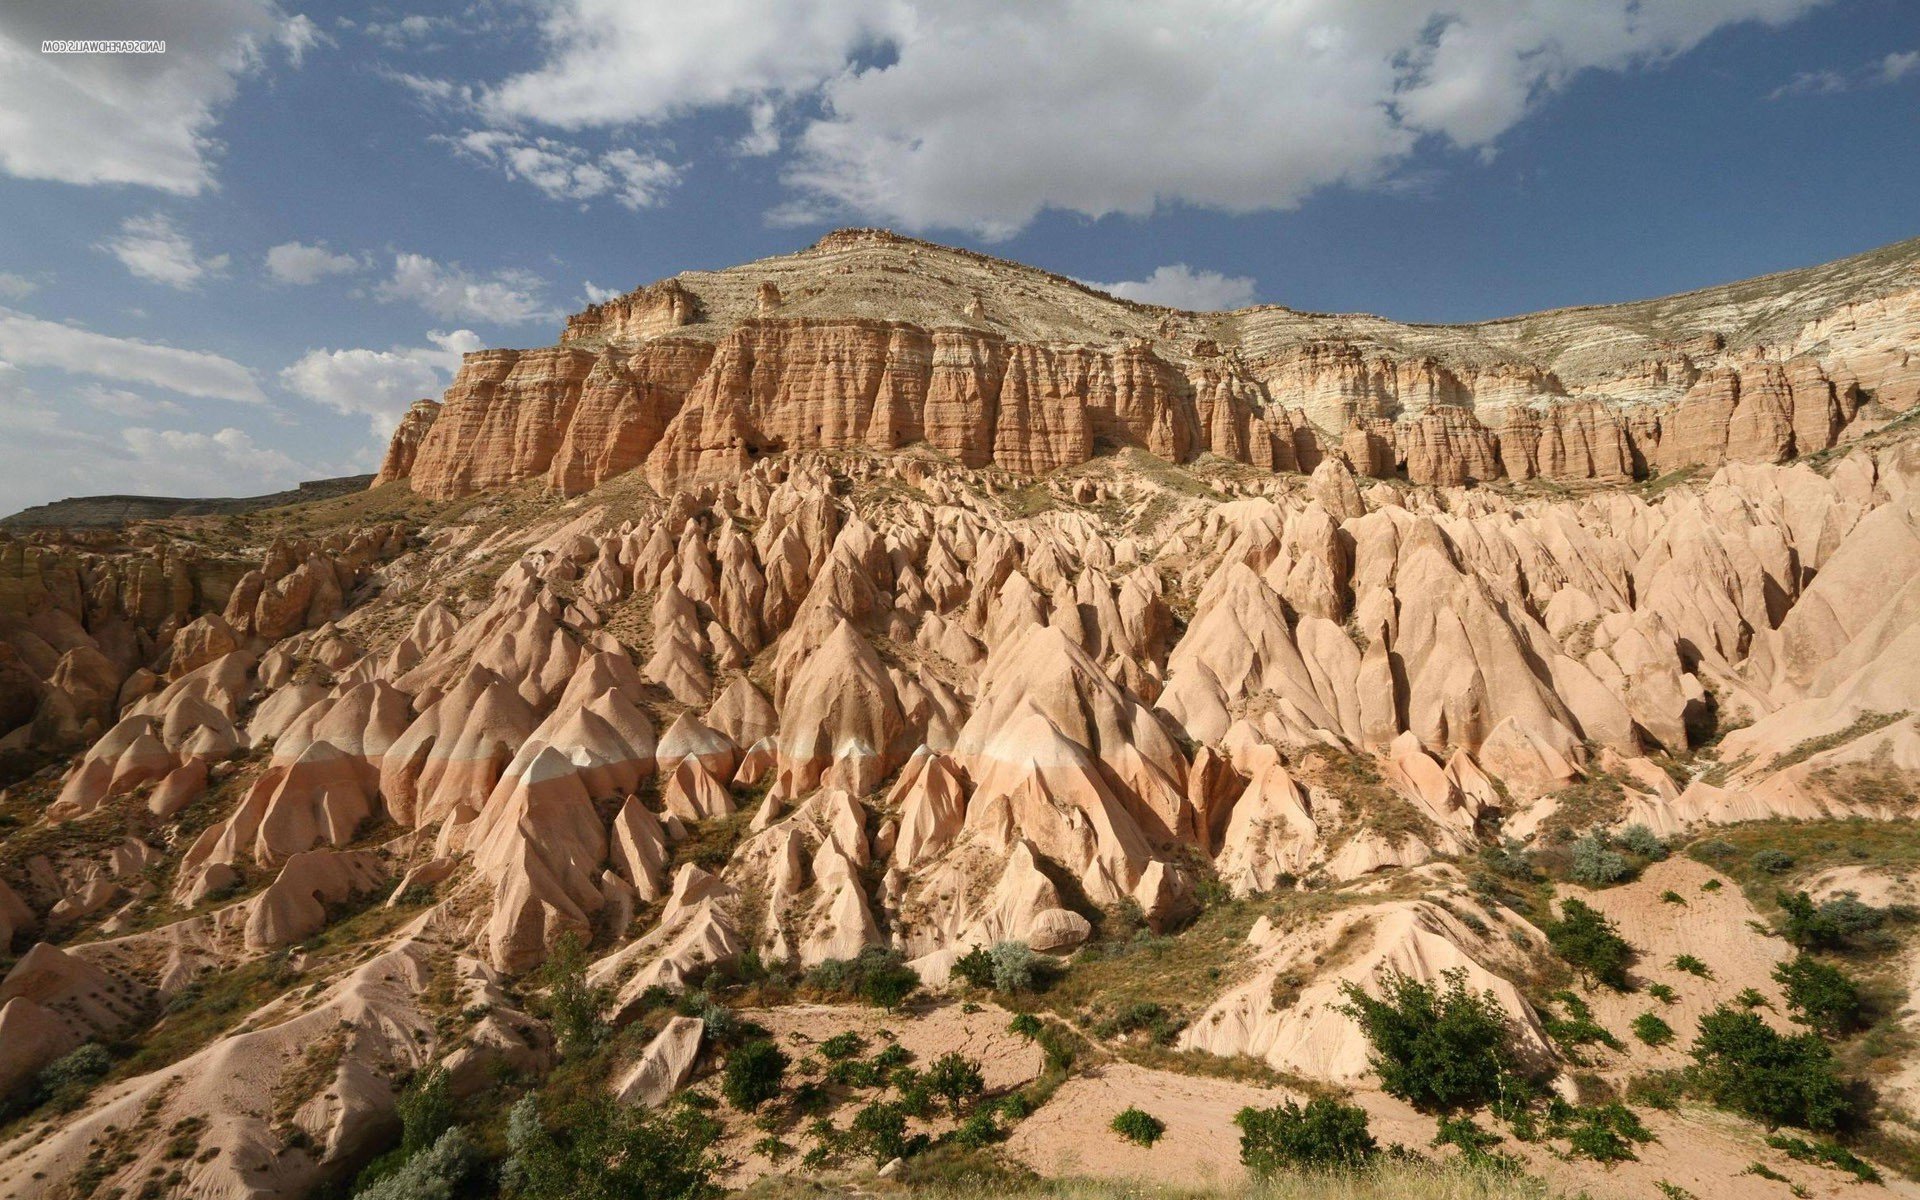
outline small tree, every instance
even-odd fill
[[[971,986],[982,989],[993,988],[993,961],[988,951],[976,944],[957,959],[952,966],[952,974]]]
[[[507,1141],[510,1155],[502,1174],[516,1200],[704,1200],[712,1194],[712,1180],[722,1163],[710,1150],[719,1133],[719,1125],[690,1105],[677,1104],[659,1113],[640,1107],[584,1099],[565,1108],[549,1121],[542,1116],[535,1097],[527,1096],[510,1109]]]
[[[105,1048],[95,1043],[88,1042],[51,1062],[40,1071],[37,1077],[38,1089],[43,1096],[60,1101],[77,1101],[113,1068],[113,1059]]]
[[[779,1094],[789,1059],[772,1041],[762,1038],[742,1043],[728,1058],[723,1072],[722,1092],[730,1104],[743,1111],[752,1111]]]
[[[1554,951],[1587,978],[1620,990],[1627,988],[1626,969],[1633,950],[1603,914],[1578,899],[1570,898],[1563,902],[1559,919],[1548,923],[1544,931]]]
[[[1165,1132],[1164,1122],[1141,1109],[1131,1106],[1115,1115],[1109,1127],[1123,1138],[1138,1145],[1149,1148],[1156,1143]]]
[[[890,1010],[896,1009],[922,984],[918,973],[908,966],[897,952],[870,947],[858,959],[860,979],[859,993],[866,1002]]]
[[[1776,965],[1772,977],[1782,985],[1794,1020],[1830,1037],[1841,1037],[1865,1024],[1864,1002],[1857,984],[1842,970],[1803,953],[1790,962]]]
[[[1346,1004],[1339,1009],[1359,1022],[1374,1051],[1371,1062],[1387,1092],[1428,1111],[1447,1111],[1488,1102],[1498,1095],[1503,1078],[1512,1071],[1507,1016],[1491,992],[1471,993],[1465,986],[1464,968],[1445,973],[1443,990],[1395,972],[1381,979],[1382,996],[1376,999],[1352,981],[1342,986]]]
[[[600,1016],[609,998],[608,988],[591,986],[587,979],[588,959],[583,941],[577,933],[569,930],[559,938],[542,970],[548,985],[546,1003],[549,1017],[561,1055],[569,1058],[591,1051],[599,1042],[607,1029]]]
[[[925,1079],[931,1093],[945,1100],[953,1116],[958,1119],[964,1102],[981,1094],[984,1089],[984,1082],[979,1063],[956,1052],[950,1052],[934,1060],[926,1072]]]
[[[1793,1125],[1821,1132],[1831,1132],[1849,1121],[1854,1110],[1846,1085],[1835,1073],[1832,1050],[1814,1033],[1785,1036],[1772,1029],[1756,1012],[1722,1005],[1702,1018],[1692,1051],[1702,1089],[1716,1104],[1764,1122],[1770,1127]]]
[[[1359,1168],[1374,1160],[1379,1147],[1369,1131],[1366,1110],[1325,1097],[1312,1098],[1304,1108],[1291,1101],[1269,1109],[1242,1108],[1234,1119],[1241,1131],[1240,1160],[1254,1176],[1265,1179],[1287,1170],[1326,1170]]]
[[[1662,861],[1669,855],[1665,842],[1645,824],[1635,823],[1624,828],[1617,837],[1616,844],[1623,850],[1651,861]]]

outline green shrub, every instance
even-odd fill
[[[1654,1047],[1666,1046],[1674,1040],[1675,1032],[1670,1024],[1653,1012],[1648,1011],[1635,1018],[1631,1027],[1636,1037],[1645,1044]]]
[[[545,999],[546,1015],[552,1027],[562,1058],[572,1058],[590,1052],[600,1043],[608,1029],[601,1015],[610,998],[610,989],[591,985],[587,978],[588,958],[584,943],[578,933],[569,931],[560,937],[541,971],[548,988]]]
[[[972,947],[955,961],[952,968],[952,974],[971,986],[982,989],[993,988],[993,961],[987,950],[977,945]]]
[[[1030,991],[1034,988],[1036,973],[1036,957],[1028,944],[1022,941],[1003,941],[994,945],[989,952],[992,968],[992,986],[997,993],[1012,994]]]
[[[1664,983],[1653,983],[1646,986],[1646,990],[1649,995],[1664,1004],[1671,1005],[1677,1002],[1677,995],[1671,986]]]
[[[732,1106],[743,1111],[752,1111],[779,1094],[789,1062],[789,1057],[771,1041],[761,1037],[742,1044],[729,1055],[723,1072],[722,1093]]]
[[[1111,1129],[1125,1139],[1143,1147],[1152,1147],[1165,1132],[1165,1124],[1159,1119],[1136,1107],[1129,1107],[1115,1116],[1110,1125]]]
[[[807,973],[805,980],[808,986],[833,996],[853,998],[888,1010],[897,1009],[922,983],[916,971],[907,966],[899,953],[885,948],[869,946],[854,960],[828,960],[818,964]]]
[[[408,1157],[438,1144],[440,1139],[456,1125],[456,1110],[447,1072],[435,1069],[417,1075],[396,1099],[396,1110],[402,1124],[401,1151]]]
[[[1714,978],[1712,972],[1702,960],[1692,954],[1680,954],[1673,959],[1671,965],[1675,969],[1690,974],[1702,979],[1710,980]]]
[[[950,1052],[934,1060],[926,1072],[927,1085],[932,1094],[946,1101],[953,1116],[958,1119],[964,1102],[981,1094],[984,1089],[984,1082],[979,1063],[956,1052]]]
[[[1470,1115],[1440,1119],[1436,1135],[1430,1145],[1437,1147],[1451,1145],[1458,1149],[1464,1162],[1472,1168],[1505,1174],[1519,1172],[1524,1164],[1517,1156],[1493,1149],[1503,1141],[1499,1135],[1480,1128]]]
[[[1631,874],[1631,867],[1626,857],[1611,847],[1604,834],[1596,831],[1584,835],[1574,841],[1570,847],[1571,860],[1570,875],[1575,881],[1587,886],[1599,887],[1619,882]]]
[[[1662,892],[1660,899],[1664,903],[1681,906],[1687,906],[1687,900],[1677,892],[1669,889]]]
[[[1325,1097],[1316,1097],[1302,1107],[1291,1101],[1267,1109],[1242,1108],[1233,1120],[1240,1129],[1240,1159],[1252,1175],[1264,1179],[1292,1170],[1358,1169],[1374,1160],[1380,1150],[1368,1127],[1366,1110]]]
[[[1550,1107],[1549,1120],[1551,1134],[1569,1141],[1569,1157],[1583,1157],[1604,1164],[1638,1159],[1632,1146],[1653,1141],[1653,1136],[1632,1110],[1617,1102],[1602,1105],[1576,1106],[1557,1101]]]
[[[1851,1174],[1861,1183],[1882,1183],[1882,1177],[1875,1167],[1843,1147],[1832,1143],[1811,1143],[1793,1136],[1774,1134],[1765,1138],[1768,1145],[1785,1153],[1796,1161],[1825,1166]]]
[[[1386,1091],[1425,1110],[1447,1111],[1486,1103],[1497,1096],[1503,1077],[1512,1072],[1508,1018],[1491,992],[1468,992],[1463,968],[1445,973],[1443,989],[1394,972],[1381,979],[1382,997],[1375,999],[1352,981],[1342,986],[1346,1004],[1339,1009],[1359,1022],[1373,1049],[1372,1063]]]
[[[898,1158],[908,1158],[922,1150],[930,1143],[925,1134],[908,1135],[906,1129],[906,1115],[897,1105],[883,1102],[874,1102],[860,1109],[852,1124],[852,1130],[869,1156],[879,1166]]]
[[[1863,903],[1853,894],[1842,894],[1817,903],[1805,892],[1790,893],[1782,891],[1775,896],[1784,913],[1780,931],[1787,940],[1800,949],[1840,951],[1887,948],[1892,939],[1883,929],[1887,913]]]
[[[400,1166],[355,1193],[357,1200],[453,1200],[475,1194],[468,1184],[478,1175],[482,1162],[481,1155],[463,1130],[454,1126],[445,1130],[430,1144],[416,1153],[411,1153]]]
[[[1009,1025],[1009,1030],[1015,1034],[1035,1040],[1039,1038],[1044,1027],[1040,1019],[1031,1013],[1020,1013],[1013,1017]]]
[[[1755,853],[1750,860],[1753,869],[1768,874],[1781,874],[1793,869],[1796,860],[1791,854],[1776,848],[1769,848]]]
[[[845,1031],[828,1038],[819,1045],[819,1052],[826,1060],[835,1062],[856,1057],[864,1052],[868,1044],[865,1038],[854,1031]]]
[[[1854,1107],[1847,1085],[1836,1075],[1832,1051],[1813,1033],[1786,1036],[1778,1033],[1754,1012],[1722,1005],[1703,1017],[1691,1052],[1698,1066],[1697,1078],[1704,1094],[1717,1105],[1758,1120],[1771,1127],[1790,1125],[1828,1133],[1850,1122]]]
[[[37,1077],[38,1088],[44,1096],[60,1099],[77,1099],[88,1091],[113,1068],[113,1058],[103,1046],[89,1042],[56,1059],[41,1069]]]
[[[949,1135],[950,1140],[963,1147],[971,1149],[982,1149],[1000,1140],[1005,1135],[991,1110],[982,1110],[972,1114]]]
[[[1616,1050],[1624,1049],[1619,1039],[1594,1019],[1590,1008],[1582,998],[1570,991],[1562,990],[1553,994],[1550,1000],[1566,1010],[1564,1016],[1555,1015],[1550,1007],[1542,1007],[1543,1026],[1550,1037],[1565,1050],[1586,1045],[1601,1044]],[[1569,1057],[1580,1062],[1579,1055],[1570,1053]]]
[[[1626,968],[1632,957],[1632,948],[1618,933],[1613,923],[1597,910],[1574,897],[1562,902],[1559,919],[1547,923],[1544,931],[1553,950],[1586,978],[1619,990],[1627,988]]]
[[[1669,855],[1666,843],[1645,824],[1636,823],[1626,827],[1615,837],[1615,843],[1627,853],[1639,856],[1650,861],[1662,861]]]
[[[1716,892],[1722,889],[1723,885],[1721,880],[1716,878],[1710,878],[1701,885],[1702,892]]]
[[[1858,985],[1842,970],[1803,953],[1790,962],[1777,964],[1771,976],[1782,986],[1794,1021],[1808,1026],[1830,1037],[1843,1036],[1865,1025],[1865,1007]]]
[[[659,1112],[636,1106],[609,1103],[597,1097],[576,1102],[545,1118],[534,1096],[527,1096],[510,1109],[507,1138],[509,1157],[501,1174],[515,1200],[624,1200],[636,1196],[654,1200],[704,1200],[712,1194],[713,1178],[723,1164],[710,1150],[720,1131],[717,1123],[690,1105],[677,1104]]]

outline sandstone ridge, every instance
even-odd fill
[[[378,480],[408,477],[419,494],[443,499],[535,479],[568,496],[640,467],[658,489],[736,474],[770,453],[824,449],[925,449],[963,464],[1037,476],[1130,445],[1177,463],[1211,455],[1277,472],[1306,472],[1335,454],[1364,476],[1440,485],[1527,479],[1625,481],[1729,462],[1779,462],[1854,438],[1920,401],[1920,368],[1908,351],[1920,326],[1920,242],[1906,242],[1840,262],[1652,301],[1562,310],[1466,326],[1406,325],[1370,316],[1309,314],[1272,306],[1205,314],[1134,304],[1042,270],[876,230],[843,230],[802,252],[715,272],[689,272],[593,306],[569,319],[557,346],[469,354],[439,410],[417,405],[398,430]]]

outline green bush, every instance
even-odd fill
[[[1624,880],[1631,872],[1631,867],[1625,856],[1612,849],[1604,834],[1596,831],[1584,835],[1574,841],[1570,847],[1571,861],[1569,872],[1573,880],[1587,886],[1604,886]]]
[[[1782,985],[1794,1021],[1808,1026],[1830,1037],[1843,1036],[1865,1025],[1865,1007],[1858,985],[1842,970],[1802,953],[1792,961],[1776,965],[1771,976]]]
[[[951,1141],[963,1147],[971,1149],[982,1149],[1000,1140],[1004,1134],[991,1110],[982,1110],[971,1115],[948,1135]]]
[[[856,998],[873,1005],[891,1010],[899,1007],[921,984],[920,977],[911,967],[906,966],[900,953],[881,947],[868,947],[854,960],[828,960],[817,965],[806,974],[805,981],[810,987],[833,996]]]
[[[952,974],[971,986],[982,989],[991,989],[993,985],[993,961],[987,950],[976,944],[955,961],[952,968]]]
[[[1632,1146],[1653,1141],[1653,1136],[1632,1110],[1617,1102],[1600,1105],[1576,1106],[1557,1100],[1549,1108],[1549,1126],[1551,1134],[1569,1141],[1569,1157],[1583,1157],[1604,1164],[1638,1159]]]
[[[1805,892],[1790,893],[1782,891],[1775,896],[1784,913],[1780,933],[1799,949],[1840,951],[1887,948],[1892,939],[1883,929],[1887,913],[1863,903],[1853,894],[1842,894],[1817,903]]]
[[[505,1189],[518,1200],[703,1200],[713,1195],[713,1178],[723,1164],[711,1149],[720,1131],[717,1123],[690,1105],[676,1104],[661,1112],[596,1099],[584,1099],[544,1118],[534,1096],[527,1096],[510,1109],[507,1138],[509,1157],[502,1172]]]
[[[997,993],[1014,994],[1033,990],[1036,976],[1036,956],[1027,943],[1020,941],[1003,941],[995,944],[989,952],[992,968],[992,986]]]
[[[1499,1092],[1503,1077],[1512,1073],[1508,1018],[1491,992],[1468,992],[1463,968],[1445,973],[1443,989],[1394,972],[1381,979],[1382,997],[1374,998],[1352,981],[1342,986],[1346,1004],[1339,1009],[1359,1022],[1373,1049],[1372,1063],[1386,1091],[1428,1111],[1448,1111],[1490,1102]]]
[[[1292,1101],[1268,1109],[1242,1108],[1233,1120],[1240,1130],[1240,1159],[1252,1175],[1265,1180],[1286,1171],[1356,1169],[1373,1161],[1380,1150],[1369,1130],[1366,1110],[1326,1097],[1316,1097],[1302,1107]]]
[[[856,1115],[851,1128],[868,1155],[879,1166],[898,1158],[908,1158],[924,1149],[930,1143],[925,1134],[907,1135],[906,1115],[897,1105],[883,1102],[874,1102],[861,1109]]]
[[[958,1119],[964,1102],[981,1094],[984,1089],[984,1082],[979,1063],[956,1052],[950,1052],[934,1060],[926,1072],[926,1083],[932,1094],[946,1101],[953,1116]]]
[[[1696,1076],[1703,1093],[1715,1104],[1773,1126],[1790,1125],[1828,1133],[1850,1122],[1855,1110],[1847,1085],[1836,1074],[1832,1050],[1814,1033],[1785,1036],[1774,1030],[1755,1012],[1722,1005],[1703,1017],[1691,1052],[1698,1066]]]
[[[1115,1115],[1110,1126],[1112,1130],[1128,1141],[1144,1147],[1152,1147],[1165,1132],[1165,1125],[1163,1121],[1136,1107],[1130,1107]]]
[[[1471,1116],[1441,1118],[1431,1146],[1437,1147],[1451,1145],[1459,1149],[1463,1161],[1472,1168],[1504,1174],[1518,1172],[1525,1165],[1517,1156],[1493,1149],[1503,1141],[1500,1136],[1479,1127]]]
[[[1768,874],[1781,874],[1793,869],[1796,861],[1791,854],[1776,848],[1769,848],[1755,853],[1750,860],[1753,869]]]
[[[408,1157],[438,1144],[440,1139],[456,1125],[455,1102],[451,1094],[449,1077],[444,1070],[433,1069],[417,1075],[396,1099],[396,1110],[402,1124],[401,1151]]]
[[[1627,853],[1639,856],[1650,861],[1662,861],[1669,855],[1666,843],[1645,824],[1636,823],[1623,829],[1615,840],[1616,844]]]
[[[771,1041],[761,1037],[742,1044],[729,1055],[723,1072],[722,1093],[732,1106],[743,1111],[752,1111],[779,1094],[789,1062],[789,1057]]]
[[[1036,1040],[1040,1037],[1044,1027],[1040,1019],[1031,1013],[1020,1013],[1013,1017],[1009,1025],[1009,1030],[1018,1035]]]
[[[1825,1166],[1851,1174],[1859,1183],[1882,1183],[1882,1177],[1875,1167],[1843,1147],[1832,1143],[1810,1143],[1800,1138],[1776,1134],[1765,1138],[1768,1145],[1785,1153],[1796,1161]]]
[[[1653,1012],[1648,1011],[1635,1018],[1631,1027],[1636,1037],[1645,1044],[1654,1047],[1665,1046],[1674,1040],[1675,1032],[1670,1024]]]
[[[826,1059],[835,1062],[852,1058],[863,1053],[868,1045],[867,1040],[855,1031],[845,1031],[828,1038],[819,1045],[820,1054]]]
[[[1671,986],[1664,983],[1653,983],[1646,986],[1646,990],[1649,995],[1667,1005],[1671,1005],[1677,1002],[1677,995]]]
[[[417,1153],[413,1153],[398,1167],[355,1193],[357,1200],[453,1200],[475,1194],[469,1184],[479,1172],[482,1157],[463,1129],[453,1127],[444,1131],[429,1145]]]
[[[1551,948],[1585,977],[1619,990],[1627,988],[1626,968],[1632,957],[1632,947],[1618,934],[1616,926],[1597,910],[1574,897],[1562,902],[1559,919],[1548,922],[1544,930]]]
[[[44,1096],[59,1099],[67,1099],[81,1097],[113,1068],[113,1058],[103,1046],[89,1042],[56,1059],[41,1069],[37,1077],[39,1090]]]
[[[590,985],[587,979],[588,958],[584,943],[577,933],[569,931],[560,937],[542,970],[548,989],[545,999],[546,1015],[553,1029],[562,1057],[571,1058],[587,1053],[598,1046],[608,1029],[601,1015],[610,997],[610,989]]]
[[[1675,956],[1670,965],[1675,969],[1706,980],[1712,980],[1714,977],[1712,972],[1702,960],[1692,954],[1683,954]]]

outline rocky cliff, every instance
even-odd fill
[[[1031,268],[872,230],[845,230],[798,254],[656,283],[570,318],[557,347],[469,354],[435,423],[418,407],[399,428],[380,479],[409,474],[419,494],[444,499],[534,478],[567,495],[640,467],[657,489],[735,474],[778,451],[923,447],[965,465],[1039,475],[1130,446],[1179,464],[1208,454],[1274,471],[1310,471],[1326,454],[1341,454],[1359,474],[1442,486],[1507,479],[1620,481],[1730,462],[1776,462],[1827,449],[1920,401],[1920,367],[1908,351],[1920,326],[1920,243],[1907,243],[1827,266],[1640,304],[1558,311],[1470,326],[1407,326],[1365,316],[1322,316],[1266,306],[1228,313],[1187,313],[1128,303]]]

